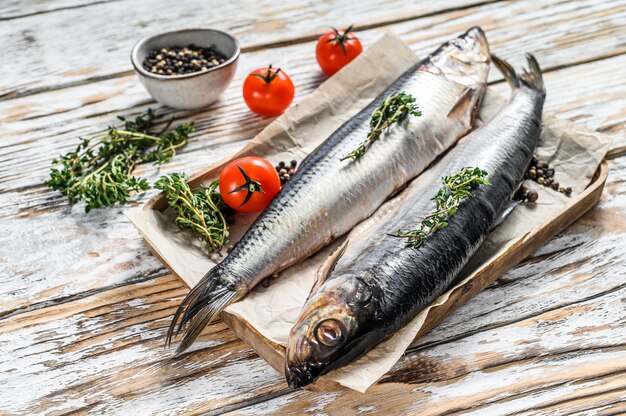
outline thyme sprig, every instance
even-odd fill
[[[146,191],[150,187],[146,179],[134,177],[132,172],[138,163],[153,162],[160,165],[170,160],[176,153],[177,149],[187,144],[189,133],[194,130],[193,123],[184,123],[168,133],[160,132],[155,134],[150,131],[154,124],[155,112],[149,108],[145,113],[133,119],[118,117],[124,124],[123,128],[110,127],[107,131],[99,133],[87,138],[82,138],[76,149],[54,159],[52,164],[61,164],[60,168],[51,168],[50,179],[44,182],[67,197],[70,204],[74,204],[82,200],[86,203],[85,209],[88,213],[91,209],[114,205],[116,202],[126,203],[132,192]],[[169,128],[169,122],[165,129]]]
[[[176,224],[182,229],[192,230],[199,238],[207,243],[208,252],[218,252],[227,242],[227,238],[229,234],[227,216],[231,211],[222,200],[218,188],[218,180],[214,181],[207,186],[192,190],[187,182],[187,176],[183,173],[175,173],[160,178],[153,186],[164,192],[169,204],[177,212]]]
[[[435,211],[423,218],[420,224],[416,229],[410,230],[398,230],[395,236],[405,238],[407,247],[419,248],[424,245],[429,236],[448,225],[450,218],[456,213],[461,202],[466,199],[472,197],[475,190],[482,185],[491,185],[487,178],[488,173],[480,168],[474,167],[465,167],[457,174],[450,176],[446,176],[442,178],[443,187],[440,188],[437,194],[433,199],[436,205]]]
[[[370,122],[370,130],[365,141],[364,141],[354,150],[340,159],[342,161],[349,158],[356,159],[360,157],[367,151],[374,141],[378,139],[382,133],[392,125],[405,119],[408,115],[421,116],[422,114],[415,103],[416,99],[411,95],[404,92],[399,92],[391,95],[381,102],[380,106],[373,112]]]

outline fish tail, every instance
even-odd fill
[[[505,79],[513,89],[519,88],[523,85],[531,89],[545,94],[545,88],[541,69],[535,57],[531,54],[527,52],[526,56],[528,65],[528,69],[523,69],[523,73],[520,77],[508,62],[492,54],[492,60],[497,68],[502,74]]]
[[[520,78],[523,83],[530,88],[541,92],[545,93],[545,88],[541,69],[535,57],[532,54],[528,53],[526,55],[528,65],[528,69],[525,68]]]
[[[199,283],[188,293],[179,306],[171,322],[166,338],[166,346],[170,346],[173,339],[179,335],[188,324],[181,341],[176,351],[177,355],[183,352],[190,347],[205,327],[227,306],[235,301],[241,295],[234,285],[219,278],[219,267],[215,267],[201,279]]]
[[[514,69],[508,62],[497,57],[496,55],[492,54],[491,57],[494,64],[497,68],[502,74],[505,79],[514,90],[520,87],[520,82],[518,77]]]

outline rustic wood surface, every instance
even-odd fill
[[[163,109],[165,115],[197,122],[198,130],[176,160],[159,168],[143,165],[140,172],[151,180],[164,173],[182,170],[191,173],[235,151],[272,120],[250,115],[240,97],[241,81],[249,69],[271,63],[284,67],[296,82],[299,101],[324,80],[314,61],[314,38],[329,26],[355,23],[366,47],[386,31],[394,31],[422,56],[435,45],[475,24],[483,25],[494,51],[518,64],[527,50],[536,54],[546,71],[548,94],[546,112],[576,121],[613,136],[615,148],[626,146],[626,1],[407,1],[315,2],[183,1],[79,0],[25,1],[9,0],[0,3],[0,96],[0,414],[333,414],[626,414],[626,155],[619,153],[609,162],[610,175],[600,204],[426,334],[380,382],[364,395],[343,389],[327,393],[289,390],[280,376],[219,321],[210,326],[192,350],[176,360],[163,347],[163,339],[170,317],[186,290],[151,254],[119,207],[85,214],[81,206],[69,207],[62,196],[44,187],[51,159],[75,145],[77,136],[105,128],[117,114],[133,114],[155,105],[132,74],[128,56],[133,43],[145,34],[197,25],[228,30],[240,38],[244,51],[237,76],[219,103],[205,110],[189,113]],[[491,79],[504,94],[507,88],[494,73]],[[138,205],[154,194],[150,192],[138,199]]]

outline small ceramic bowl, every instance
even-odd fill
[[[227,87],[234,77],[240,53],[240,48],[236,39],[225,32],[211,29],[189,29],[160,34],[142,39],[134,47],[131,54],[131,60],[141,82],[153,98],[159,102],[168,106],[179,109],[195,109],[207,106],[217,100]],[[149,72],[143,66],[143,61],[152,49],[176,46],[184,46],[191,44],[205,47],[210,45],[226,56],[227,60],[219,65],[204,71],[179,75],[162,75]]]

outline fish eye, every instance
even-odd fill
[[[340,343],[343,339],[343,335],[342,324],[338,321],[334,319],[327,319],[320,322],[317,326],[315,332],[316,337],[319,342],[326,346],[334,346]]]

